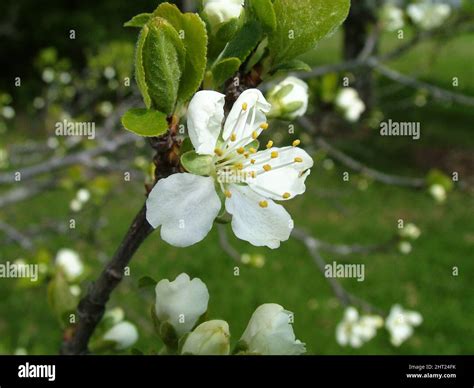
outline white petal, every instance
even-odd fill
[[[305,183],[306,177],[310,174],[310,169],[313,165],[313,160],[303,149],[296,147],[288,147],[283,149],[275,148],[271,148],[267,150],[259,152],[253,156],[257,163],[263,161],[272,167],[272,170],[260,174],[254,179],[249,179],[248,183],[251,188],[259,194],[275,200],[284,200],[283,193],[290,193],[290,199],[297,195],[304,193],[306,188]],[[302,158],[303,162],[294,163],[286,167],[275,169],[276,166],[293,162],[296,157]],[[263,170],[263,164],[259,164],[256,168],[250,167],[245,170]],[[278,152],[279,156],[276,158],[270,158],[271,152]]]
[[[255,246],[266,246],[273,249],[280,247],[280,242],[288,240],[293,226],[293,221],[283,206],[276,204],[271,200],[266,200],[268,205],[265,209],[259,206],[260,201],[265,200],[265,197],[259,195],[246,186],[230,185],[230,190],[232,194],[231,198],[227,198],[225,204],[227,212],[233,215],[231,225],[236,237],[249,242]]]
[[[213,154],[216,144],[218,138],[222,128],[222,123],[224,116],[225,95],[217,92],[204,90],[196,93],[189,104],[187,115],[187,122],[189,135],[192,143],[195,149],[198,154]]]
[[[213,178],[209,177],[203,177],[186,173],[178,173],[159,181],[150,193],[146,202],[146,219],[155,229],[161,225],[161,238],[170,244],[179,247],[184,247],[192,245],[202,240],[208,234],[221,207],[221,203],[215,190]]]
[[[265,113],[268,113],[271,107],[262,94],[258,89],[248,89],[242,93],[234,104],[225,122],[223,136],[224,140],[228,139],[232,133],[236,133],[236,141],[249,137],[248,141],[242,143],[241,145],[245,145],[253,141],[251,136],[254,130],[259,134],[262,132],[261,124],[266,123],[266,118]],[[242,107],[244,103],[247,104],[247,109],[243,112]]]

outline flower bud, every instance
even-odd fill
[[[303,116],[306,112],[308,105],[308,85],[303,81],[293,76],[289,76],[273,88],[270,92],[267,98],[272,105],[272,110],[268,113],[269,117],[278,117],[290,120]]]
[[[156,316],[160,322],[167,322],[172,326],[179,337],[188,332],[190,332],[199,319],[207,310],[209,298],[209,293],[207,287],[200,279],[196,278],[192,279],[186,274],[182,272],[175,280],[171,282],[167,279],[161,280],[156,287],[156,299],[155,310]]]
[[[230,336],[228,323],[222,320],[212,320],[203,323],[196,327],[193,332],[190,333],[186,339],[182,349],[182,354],[205,355],[228,355],[230,348],[230,342],[229,340]]]
[[[446,199],[447,195],[446,194],[446,189],[440,184],[434,184],[429,187],[429,192],[436,202],[441,203],[443,203]]]
[[[358,121],[361,115],[366,109],[364,102],[360,98],[358,92],[352,88],[344,87],[338,94],[335,101],[336,106],[343,112],[345,119],[351,122],[355,122]]]
[[[306,352],[305,344],[296,339],[290,321],[292,313],[286,310],[281,306],[277,304],[263,304],[256,309],[251,318],[246,329],[241,338],[241,342],[245,343],[248,353],[267,355],[298,355]]]
[[[203,0],[204,9],[203,7],[203,13],[207,19],[209,24],[211,28],[212,33],[215,33],[222,24],[231,20],[235,18],[239,18],[243,11],[243,7],[244,1],[240,0]]]

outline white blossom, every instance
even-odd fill
[[[81,200],[80,202],[77,198],[73,198],[75,199],[71,200],[70,205],[69,205],[71,210],[74,212],[78,212],[82,209],[82,205]]]
[[[306,113],[308,105],[308,85],[303,81],[293,76],[289,76],[274,87],[269,93],[267,97],[272,106],[272,108],[269,113],[269,117],[279,117],[291,120],[302,116]]]
[[[404,310],[400,305],[397,304],[392,307],[388,317],[386,318],[385,327],[389,331],[391,338],[391,342],[393,345],[398,347],[412,335],[414,331],[413,327],[418,326],[422,323],[423,320],[421,314],[415,311]]]
[[[336,326],[336,340],[340,346],[346,346],[348,345],[354,348],[358,348],[375,337],[378,329],[383,326],[383,320],[380,316],[374,315],[366,315],[360,316],[357,310],[352,306],[345,309],[343,320]]]
[[[13,107],[9,106],[4,106],[2,109],[2,114],[5,119],[13,119],[15,116],[15,111]]]
[[[84,188],[80,188],[82,189],[79,189],[76,195],[76,198],[82,203],[83,203],[87,202],[90,198],[90,191]]]
[[[383,25],[387,31],[396,31],[404,27],[404,15],[403,10],[394,4],[387,3],[382,7],[381,17]]]
[[[441,184],[434,184],[429,187],[429,191],[430,195],[434,198],[436,202],[441,203],[445,201],[447,197],[446,190]]]
[[[281,305],[271,303],[261,305],[256,309],[251,318],[246,329],[240,339],[247,345],[249,353],[265,355],[298,355],[306,352],[305,344],[296,339],[291,323],[292,313],[285,310]]]
[[[211,229],[214,221],[220,212],[223,203],[226,211],[232,216],[231,226],[236,236],[257,246],[279,247],[281,241],[287,240],[293,227],[293,221],[283,206],[273,202],[290,199],[305,192],[305,180],[314,161],[299,145],[299,140],[295,140],[292,146],[275,148],[270,140],[266,150],[256,152],[258,147],[255,141],[268,126],[265,114],[272,108],[258,89],[249,89],[242,93],[231,110],[222,129],[224,114],[224,95],[213,91],[199,91],[191,100],[188,110],[188,129],[191,142],[206,168],[200,175],[189,173],[178,173],[159,181],[150,193],[146,205],[146,219],[155,228],[161,226],[161,238],[171,244],[182,248],[202,241]]]
[[[61,83],[66,84],[70,83],[72,79],[71,74],[67,72],[61,72],[59,75],[59,79]]]
[[[115,325],[104,334],[103,339],[107,341],[115,342],[115,350],[123,350],[135,344],[138,339],[138,332],[136,327],[131,323],[127,321],[122,321]]]
[[[155,286],[156,297],[155,310],[157,318],[162,322],[168,322],[175,330],[179,338],[186,333],[191,331],[199,319],[207,310],[209,298],[209,293],[205,284],[198,278],[191,279],[186,273],[181,273],[175,280],[171,282],[167,279],[162,280]]]
[[[358,121],[361,115],[366,109],[364,102],[360,98],[358,93],[354,88],[345,87],[339,91],[335,101],[337,107],[343,112],[344,116],[348,121],[353,122]]]
[[[63,248],[58,251],[55,260],[55,264],[62,269],[68,280],[72,281],[76,279],[83,274],[84,270],[84,266],[77,252],[71,249]]]
[[[198,325],[187,337],[185,341],[181,352],[182,354],[205,355],[228,355],[230,350],[230,336],[228,323],[222,320],[211,320]]]
[[[412,246],[410,242],[406,241],[400,241],[398,245],[398,250],[399,248],[400,253],[405,254],[409,254],[412,250]]]
[[[209,23],[213,32],[217,31],[218,27],[222,24],[231,20],[235,18],[239,18],[243,10],[244,0],[203,0],[203,12]]]
[[[418,3],[409,4],[407,7],[407,13],[413,22],[415,24],[424,30],[428,30],[442,26],[445,20],[450,16],[451,12],[451,8],[449,4],[443,3],[436,3],[431,0],[425,0],[425,1]]]
[[[399,234],[401,237],[408,238],[414,240],[418,239],[421,234],[420,230],[415,224],[411,223],[407,223],[401,230],[400,228]]]
[[[49,68],[45,68],[42,73],[42,77],[43,81],[47,83],[51,83],[54,79],[55,77],[55,73],[53,69]]]
[[[111,79],[115,77],[116,73],[115,69],[113,67],[109,66],[107,66],[104,70],[103,75],[104,73],[104,77],[110,80]]]

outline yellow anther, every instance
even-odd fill
[[[279,154],[278,153],[277,151],[273,151],[272,153],[271,151],[271,158],[277,158]]]
[[[300,157],[295,157],[294,160],[294,162],[299,163],[303,162],[303,159]]]
[[[236,169],[241,170],[243,169],[243,164],[241,163],[236,163],[234,166]]]
[[[249,152],[246,152],[245,151],[244,156],[246,159],[249,158],[249,154],[250,156]]]
[[[293,147],[298,147],[296,146],[300,145],[301,141],[298,139],[296,140],[294,140],[292,144]]]
[[[287,192],[286,192],[281,196],[285,199],[287,199],[291,197],[291,194]]]
[[[260,126],[260,128],[264,130],[268,129],[269,125],[269,124],[265,122],[266,123],[262,123]]]
[[[248,106],[248,104],[247,103],[243,103],[242,106],[242,110],[245,111],[247,110]]]
[[[255,164],[256,160],[255,159],[251,159],[250,162],[251,164]]]
[[[258,134],[257,131],[253,131],[252,133],[252,137],[254,140],[258,138]]]
[[[252,178],[256,178],[256,172],[255,171],[251,171],[250,173]]]
[[[249,147],[249,152],[253,154],[257,152],[257,150],[255,148],[251,147],[250,149]]]
[[[266,146],[267,149],[272,147],[273,145],[273,141],[271,140],[269,141],[268,142]]]
[[[268,202],[264,200],[259,202],[259,206],[263,208],[267,208],[268,206]]]
[[[268,172],[269,171],[272,169],[271,165],[267,164],[266,163],[263,167],[264,170]]]
[[[235,141],[236,139],[236,134],[234,133],[232,133],[230,137],[231,142],[232,141]]]
[[[242,147],[240,147],[237,149],[237,153],[239,154],[243,154],[245,151],[246,150]]]
[[[227,198],[231,198],[232,194],[229,190],[225,190],[224,194]]]
[[[215,148],[214,153],[219,156],[222,156],[223,155],[223,151],[221,149],[217,148]]]

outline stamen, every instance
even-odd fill
[[[233,132],[230,137],[230,139],[232,142],[236,141],[236,134]]]
[[[265,122],[266,123],[262,123],[260,126],[260,128],[264,130],[268,129],[269,125],[269,124]]]
[[[223,151],[221,149],[217,148],[215,148],[214,153],[219,156],[222,156],[223,155]]]
[[[250,162],[251,164],[255,164],[256,160],[255,159],[251,159]]]
[[[263,208],[267,208],[268,206],[268,202],[264,200],[259,202],[259,206]]]
[[[237,149],[237,153],[240,154],[244,154],[245,150],[244,147],[240,147]]]
[[[247,110],[248,106],[248,105],[245,101],[242,105],[242,110],[245,111]]]
[[[255,141],[258,137],[258,133],[257,131],[253,131],[252,133],[252,137]]]
[[[250,152],[245,152],[244,155],[245,158],[248,159],[250,154],[248,153]]]
[[[298,147],[296,146],[300,145],[301,141],[298,139],[297,139],[293,141],[292,146],[294,147]]]
[[[272,159],[277,158],[279,154],[278,153],[277,151],[273,151],[272,153],[271,151],[271,157]]]
[[[267,164],[263,166],[263,169],[268,172],[269,171],[272,169],[271,165]]]
[[[285,199],[287,199],[291,197],[291,194],[287,192],[286,192],[281,196]]]
[[[271,140],[269,140],[266,146],[267,149],[273,147],[273,141]]]
[[[227,198],[231,198],[232,194],[229,190],[225,190],[224,193],[224,194]]]
[[[249,147],[249,152],[252,154],[256,153],[257,151],[255,148],[251,147],[250,149]]]
[[[294,160],[295,163],[299,163],[303,162],[303,159],[300,157],[295,157]]]
[[[241,163],[238,163],[234,164],[234,167],[239,170],[242,170],[243,168],[243,164]]]

